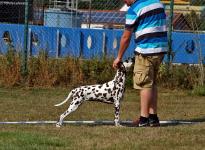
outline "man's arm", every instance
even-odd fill
[[[122,36],[120,41],[120,45],[117,57],[114,61],[113,64],[113,68],[117,68],[118,63],[121,61],[124,54],[124,53],[128,47],[130,43],[131,38],[133,31],[133,29],[125,29]]]

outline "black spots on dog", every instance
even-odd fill
[[[65,116],[71,112],[77,109],[78,106],[82,103],[87,100],[91,101],[95,101],[107,103],[109,104],[118,103],[116,104],[115,105],[115,119],[118,120],[119,120],[119,115],[120,107],[117,107],[121,104],[119,102],[123,97],[124,90],[125,74],[126,76],[125,67],[124,69],[122,65],[118,70],[115,76],[114,80],[111,81],[103,84],[101,85],[93,85],[83,86],[76,88],[71,91],[73,100],[70,104],[69,109],[68,107],[69,112],[64,114],[66,115],[64,116],[62,115],[60,120],[62,120],[58,122],[62,124],[62,122]]]
[[[111,93],[113,91],[110,89],[108,89],[108,93]]]
[[[115,115],[119,115],[119,112],[120,108],[119,107],[115,107]]]
[[[67,110],[63,113],[64,116],[68,113],[70,112]]]
[[[111,94],[114,96],[116,95],[116,90],[113,90],[115,91]]]
[[[78,98],[80,98],[81,97],[79,92],[77,92],[75,96]]]
[[[106,91],[110,94],[112,91],[110,88],[104,90]]]
[[[107,93],[103,93],[103,97],[107,98],[105,97],[107,97]]]
[[[95,100],[92,96],[91,98],[90,96],[89,101],[94,101]]]
[[[119,89],[117,92],[117,97],[119,97],[119,95],[121,92]]]
[[[102,93],[97,93],[95,94],[96,98],[100,98],[98,97],[102,96]]]
[[[114,98],[112,97],[111,97],[107,100],[113,103],[114,102]]]
[[[118,77],[120,77],[122,73],[120,71],[118,74]]]
[[[125,91],[125,87],[121,89],[121,93],[124,93]]]
[[[119,77],[119,82],[123,82],[122,76],[120,79]]]
[[[84,97],[84,93],[85,89],[80,89],[78,93],[78,96],[81,96],[78,98],[83,97]]]
[[[84,97],[84,93],[82,91],[80,95],[82,97]]]
[[[77,105],[81,102],[78,101],[74,103],[76,104],[74,105]]]

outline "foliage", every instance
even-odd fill
[[[112,77],[114,77],[114,72],[112,66],[111,67],[112,61],[108,59],[104,59],[100,60],[96,58],[96,59],[91,60],[93,61],[85,60],[84,62],[81,66],[82,73],[84,74],[84,78],[88,80],[87,81],[94,84],[95,83],[103,83],[107,81],[111,80]]]
[[[192,92],[193,95],[204,96],[205,96],[205,86],[198,86],[194,87],[194,88]]]
[[[23,86],[36,87],[56,87],[54,86],[73,87],[88,84],[99,84],[107,82],[113,79],[115,71],[112,67],[112,63],[113,59],[104,58],[100,60],[97,58],[90,60],[85,60],[78,58],[71,58],[71,57],[55,59],[56,58],[48,58],[47,52],[42,50],[37,57],[30,57],[28,61],[28,74],[25,78],[21,76],[20,69],[20,58],[19,54],[14,52],[12,50],[7,52],[7,56],[0,56],[0,86],[10,87],[19,85]],[[161,65],[159,71],[158,82],[161,87],[172,89],[180,88],[185,89],[193,89],[199,85],[199,81],[200,71],[198,66],[192,65],[171,65],[170,70],[167,72],[166,65]],[[133,83],[132,81],[133,77],[132,68],[127,72],[126,87],[132,87]]]
[[[199,70],[198,66],[190,65],[172,65],[169,71],[166,70],[166,66],[165,64],[160,66],[158,80],[159,84],[163,87],[170,88],[177,88],[188,89],[192,89],[196,86],[198,86],[199,80],[198,82],[199,76]]]
[[[10,47],[7,52],[5,56],[6,57],[2,56],[0,58],[0,86],[1,84],[7,87],[9,86],[13,86],[20,85],[21,80],[20,59],[20,55],[17,53],[15,51],[12,47]]]

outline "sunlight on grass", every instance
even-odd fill
[[[42,150],[49,149],[57,149],[62,150],[69,149],[73,150],[74,149],[111,149],[115,150],[150,149],[154,150],[163,149],[203,149],[205,146],[203,139],[205,139],[205,115],[204,110],[205,104],[204,97],[202,97],[191,95],[186,91],[180,91],[162,90],[164,91],[159,93],[159,108],[158,113],[161,120],[169,120],[202,121],[203,123],[192,125],[177,125],[165,126],[158,128],[153,128],[117,127],[105,125],[72,125],[66,124],[60,129],[56,128],[54,124],[45,125],[41,124],[33,125],[0,125],[0,150],[29,150],[38,149]],[[57,120],[62,112],[64,112],[68,106],[68,102],[61,107],[54,107],[54,105],[65,98],[70,90],[63,88],[40,89],[34,88],[11,88],[13,89],[0,88],[0,105],[1,109],[0,121],[18,121],[53,120]],[[114,116],[114,110],[113,105],[91,102],[84,102],[80,108],[64,119],[67,120],[113,120]],[[121,120],[131,120],[139,115],[139,93],[134,90],[127,89],[121,108]]]

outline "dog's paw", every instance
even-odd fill
[[[124,127],[120,124],[118,123],[114,125],[117,127]]]
[[[56,127],[59,128],[61,127],[61,125],[58,121],[58,123],[56,123]]]

